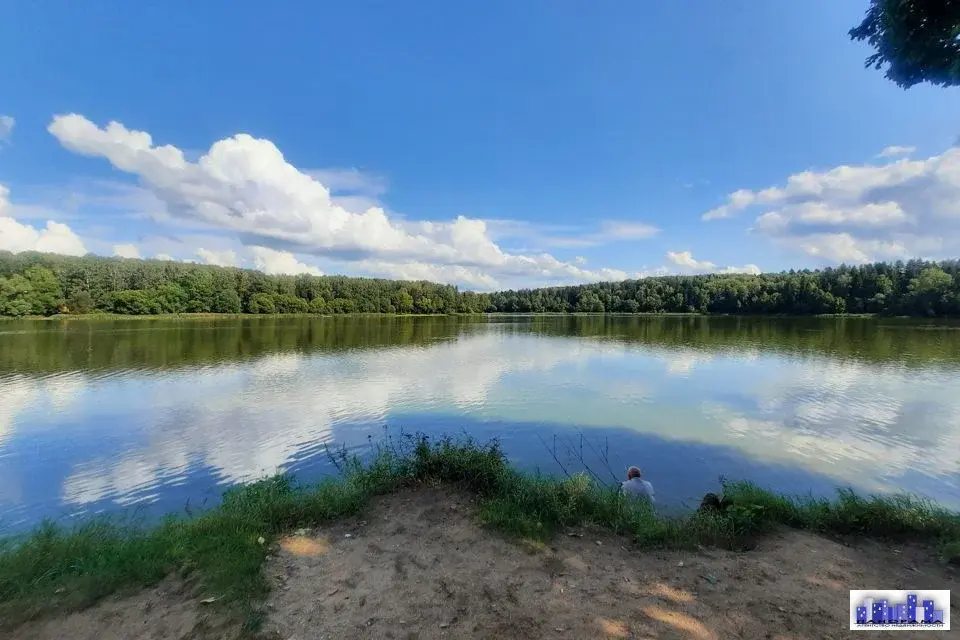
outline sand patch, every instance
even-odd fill
[[[848,589],[868,586],[956,588],[956,572],[931,560],[929,549],[897,547],[901,553],[891,554],[888,547],[873,542],[854,547],[795,530],[760,540],[756,548],[744,553],[710,550],[700,553],[635,550],[625,538],[583,530],[583,537],[561,535],[547,545],[517,544],[476,526],[470,498],[447,489],[410,491],[378,499],[362,520],[345,521],[316,532],[331,544],[328,554],[308,558],[280,551],[266,568],[274,585],[266,631],[283,640],[310,640],[324,638],[519,638],[631,638],[686,639],[690,640],[863,638],[847,629]]]

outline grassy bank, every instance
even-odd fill
[[[477,496],[480,523],[500,532],[525,539],[546,540],[567,526],[593,524],[631,537],[639,548],[694,548],[700,544],[740,548],[782,524],[828,534],[848,534],[938,543],[944,552],[955,553],[960,545],[960,516],[912,498],[864,498],[842,491],[835,500],[781,497],[749,484],[731,484],[724,488],[735,504],[726,513],[660,517],[643,504],[631,503],[582,475],[559,479],[520,474],[509,467],[498,445],[409,437],[405,445],[384,448],[368,463],[342,458],[342,476],[310,487],[297,487],[289,478],[277,477],[228,491],[219,506],[194,518],[170,518],[151,528],[141,528],[113,519],[96,519],[68,531],[46,523],[27,536],[0,541],[0,629],[45,613],[87,606],[107,594],[152,584],[175,572],[195,583],[200,597],[208,597],[251,632],[262,622],[260,605],[268,587],[260,571],[272,542],[280,535],[360,512],[372,497],[406,486],[441,483],[455,485]]]

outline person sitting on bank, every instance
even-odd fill
[[[621,483],[621,490],[626,496],[647,499],[651,504],[655,503],[654,490],[652,484],[642,478],[641,470],[635,466],[631,466],[627,472],[627,480]]]

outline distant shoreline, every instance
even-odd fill
[[[502,312],[565,313],[733,314],[798,316],[884,314],[923,317],[960,317],[960,261],[899,261],[763,274],[731,274],[669,275],[583,284],[488,291],[463,290],[451,284],[342,276],[268,275],[255,270],[166,261],[29,253],[12,254],[0,250],[0,314],[16,317],[99,311],[133,315],[176,314],[186,311],[272,315],[276,313],[351,314],[356,313],[425,314]]]
[[[865,313],[855,314],[749,314],[665,312],[660,313],[644,312],[631,313],[623,312],[501,312],[479,313],[382,313],[376,312],[327,314],[305,313],[278,313],[274,314],[191,312],[135,315],[97,312],[84,314],[56,314],[48,316],[33,315],[16,317],[12,316],[0,316],[0,321],[54,321],[85,320],[142,320],[228,318],[401,318],[498,317],[631,317],[654,318],[668,317],[673,318],[739,318],[762,319],[802,319],[809,318],[832,319],[904,319],[954,322],[958,318],[876,314]]]

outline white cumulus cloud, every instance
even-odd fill
[[[700,261],[695,259],[690,251],[684,251],[680,252],[667,252],[667,259],[672,263],[679,266],[694,269],[701,269],[712,270],[717,267],[714,263],[706,261]]]
[[[136,259],[140,259],[141,255],[139,249],[133,244],[117,244],[113,246],[113,251],[114,255],[123,258]]]
[[[236,252],[229,250],[217,251],[198,248],[194,254],[201,259],[204,264],[233,267],[239,266],[239,261]]]
[[[154,144],[150,135],[113,122],[101,128],[79,114],[55,116],[47,129],[67,149],[81,155],[104,158],[119,170],[135,175],[165,207],[171,218],[234,233],[242,242],[282,252],[321,255],[338,260],[367,261],[404,270],[416,269],[421,264],[432,265],[444,278],[473,273],[494,288],[502,278],[541,281],[591,281],[629,277],[622,270],[588,270],[546,254],[523,255],[505,251],[492,240],[485,221],[461,216],[449,222],[397,222],[376,205],[359,212],[341,206],[320,178],[371,194],[378,191],[353,173],[303,172],[289,163],[271,141],[241,134],[215,142],[197,162],[190,162],[178,147]],[[601,230],[605,235],[632,238],[648,237],[657,230],[635,222]]]
[[[11,207],[8,199],[9,189],[0,183],[0,249],[16,253],[27,251],[32,251],[80,256],[85,254],[86,250],[82,241],[67,225],[48,219],[44,228],[36,228],[28,224],[21,223],[9,216]]]
[[[307,274],[317,276],[324,275],[317,267],[305,264],[297,260],[295,255],[289,252],[275,250],[265,247],[255,246],[250,248],[254,264],[257,269],[271,275],[288,275]]]
[[[667,252],[666,256],[668,261],[680,269],[683,273],[743,273],[756,275],[762,272],[757,265],[749,264],[742,266],[730,266],[718,267],[715,263],[708,261],[704,261],[695,259],[691,251],[683,251],[679,252]]]
[[[845,165],[822,171],[809,170],[789,176],[784,184],[756,191],[741,189],[732,193],[725,204],[702,215],[703,220],[727,218],[749,209],[759,209],[751,231],[785,246],[817,257],[823,262],[856,262],[913,257],[937,258],[956,253],[960,248],[960,148],[953,147],[940,154],[917,160],[904,158],[887,164],[850,166]]]
[[[434,282],[453,282],[462,283],[469,287],[477,289],[494,289],[501,285],[498,281],[478,268],[458,265],[441,265],[412,261],[395,263],[373,260],[367,260],[357,263],[358,268],[373,276],[389,279],[418,281],[423,280]]]

